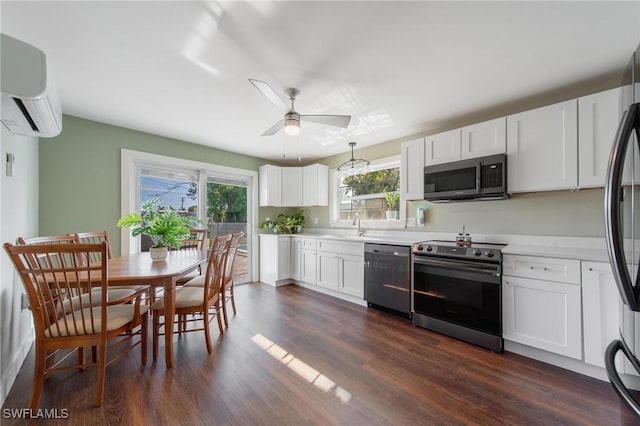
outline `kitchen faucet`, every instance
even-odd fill
[[[365,232],[361,230],[360,216],[358,212],[357,212],[354,214],[353,223],[351,224],[356,225],[356,220],[357,222],[358,230],[357,232],[357,237],[364,236]]]

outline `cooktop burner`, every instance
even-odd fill
[[[471,243],[467,246],[462,246],[453,241],[440,241],[435,240],[429,241],[414,243],[412,249],[412,253],[417,256],[427,256],[442,257],[499,262],[501,261],[501,250],[507,245],[503,244],[475,243]]]

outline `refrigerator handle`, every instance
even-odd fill
[[[636,103],[630,106],[629,110],[624,113],[616,134],[609,160],[605,186],[605,227],[607,248],[614,277],[623,301],[632,311],[638,311],[640,307],[638,297],[634,289],[633,282],[629,274],[624,253],[624,239],[622,225],[621,203],[623,194],[622,181],[622,175],[626,150],[634,128],[638,134],[640,108],[640,104]]]
[[[614,389],[625,403],[633,412],[635,416],[640,418],[640,405],[633,397],[620,378],[615,366],[615,356],[621,349],[623,353],[629,360],[638,373],[640,373],[640,367],[636,358],[631,353],[625,342],[620,340],[613,340],[608,346],[605,352],[605,366],[607,374]]]

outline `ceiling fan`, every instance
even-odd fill
[[[348,127],[351,117],[350,115],[332,115],[300,114],[294,110],[294,104],[299,91],[294,88],[290,88],[285,91],[290,99],[290,106],[273,90],[269,84],[263,81],[254,79],[248,79],[264,96],[285,113],[284,118],[276,123],[263,133],[262,136],[268,136],[273,135],[283,128],[287,135],[296,135],[300,133],[300,121],[307,121],[327,125],[344,128]]]

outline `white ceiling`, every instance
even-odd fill
[[[640,2],[425,2],[369,1],[151,2],[13,2],[1,0],[1,31],[43,49],[55,75],[64,113],[106,123],[281,162],[307,161],[348,151],[347,141],[356,141],[359,148],[426,131],[447,120],[623,69],[640,39]],[[347,130],[303,122],[300,136],[259,136],[283,115],[248,82],[248,78],[265,80],[283,96],[289,86],[300,90],[295,110],[309,114],[349,114],[353,117]]]

